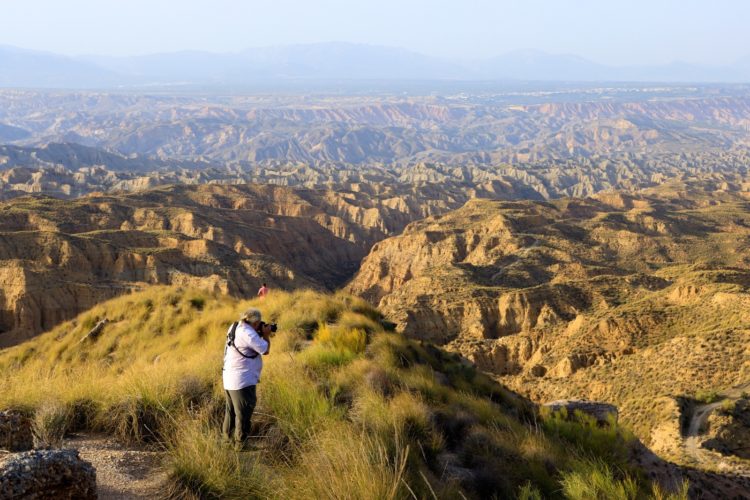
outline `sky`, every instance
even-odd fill
[[[252,47],[338,41],[402,47],[425,54],[454,59],[484,58],[519,49],[536,49],[554,53],[575,54],[600,63],[612,65],[661,64],[677,61],[717,65],[727,64],[750,55],[750,1],[738,0],[300,0],[0,0],[0,44],[72,55],[132,55],[189,50],[229,52]]]

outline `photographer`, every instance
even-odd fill
[[[261,313],[258,309],[250,308],[242,315],[240,321],[231,325],[227,333],[227,342],[225,346],[223,368],[223,385],[226,395],[225,414],[223,426],[224,437],[228,440],[234,439],[237,446],[244,446],[249,436],[251,425],[251,419],[256,403],[256,386],[259,381],[262,368],[262,355],[269,354],[271,333],[276,331],[276,325],[266,324],[261,321]]]

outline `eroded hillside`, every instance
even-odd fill
[[[111,196],[95,195],[68,201],[44,197],[21,198],[0,205],[0,284],[0,345],[12,343],[49,328],[103,300],[147,284],[168,284],[198,286],[240,296],[253,295],[263,280],[275,288],[335,288],[351,277],[374,242],[399,231],[410,221],[460,205],[463,201],[446,194],[430,197],[430,193],[418,189],[397,191],[386,186],[351,185],[347,191],[294,189],[266,185],[169,187],[130,195]]]
[[[197,290],[155,287],[108,301],[45,334],[38,340],[0,351],[0,408],[20,408],[34,417],[38,431],[53,444],[71,433],[99,432],[132,444],[151,444],[165,450],[165,466],[172,496],[187,497],[307,499],[324,497],[373,499],[444,498],[641,498],[687,499],[687,479],[691,493],[706,498],[727,498],[742,492],[749,482],[741,478],[680,467],[655,459],[612,420],[600,427],[591,418],[568,419],[539,412],[532,405],[442,349],[384,330],[382,316],[360,299],[343,294],[325,295],[312,292],[279,293],[250,302]],[[265,318],[280,324],[258,386],[258,407],[253,419],[252,452],[235,453],[218,435],[224,403],[220,367],[227,326],[249,305],[260,307]],[[106,318],[102,328],[90,330]]]
[[[563,199],[544,203],[473,200],[457,211],[410,224],[402,235],[377,243],[348,289],[376,303],[409,336],[436,342],[464,355],[517,390],[539,401],[580,396],[612,402],[621,407],[623,419],[645,440],[673,454],[681,430],[679,397],[691,398],[701,391],[723,391],[750,378],[750,183],[740,177],[669,183],[639,194],[605,193],[586,199]]]

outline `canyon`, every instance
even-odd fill
[[[604,192],[585,199],[568,198],[544,202],[472,200],[459,210],[412,223],[401,234],[376,244],[347,289],[377,304],[405,335],[438,344],[461,354],[511,388],[535,400],[581,398],[608,401],[619,406],[621,419],[645,442],[676,458],[682,453],[674,440],[663,443],[665,415],[672,415],[674,434],[680,435],[679,398],[718,388],[728,388],[750,379],[750,297],[749,208],[750,182],[740,175],[675,181],[636,193]]]

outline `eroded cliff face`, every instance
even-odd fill
[[[351,189],[330,190],[298,189],[267,185],[207,185],[169,187],[127,195],[95,195],[68,201],[44,197],[20,198],[0,206],[0,347],[31,337],[109,298],[147,284],[173,284],[202,287],[242,296],[253,295],[264,280],[273,288],[303,288],[334,289],[351,277],[374,242],[401,230],[409,221],[451,208],[458,202],[449,198],[421,199],[419,191],[400,192],[386,186],[351,185]]]
[[[605,193],[590,198],[537,202],[471,200],[460,210],[409,224],[403,234],[377,243],[347,288],[378,305],[405,334],[448,346],[517,390],[539,401],[563,398],[587,398],[610,401],[623,408],[623,418],[648,443],[653,428],[662,421],[648,400],[732,385],[750,377],[750,362],[745,345],[750,345],[750,214],[748,183],[738,178],[667,183],[639,194]]]

